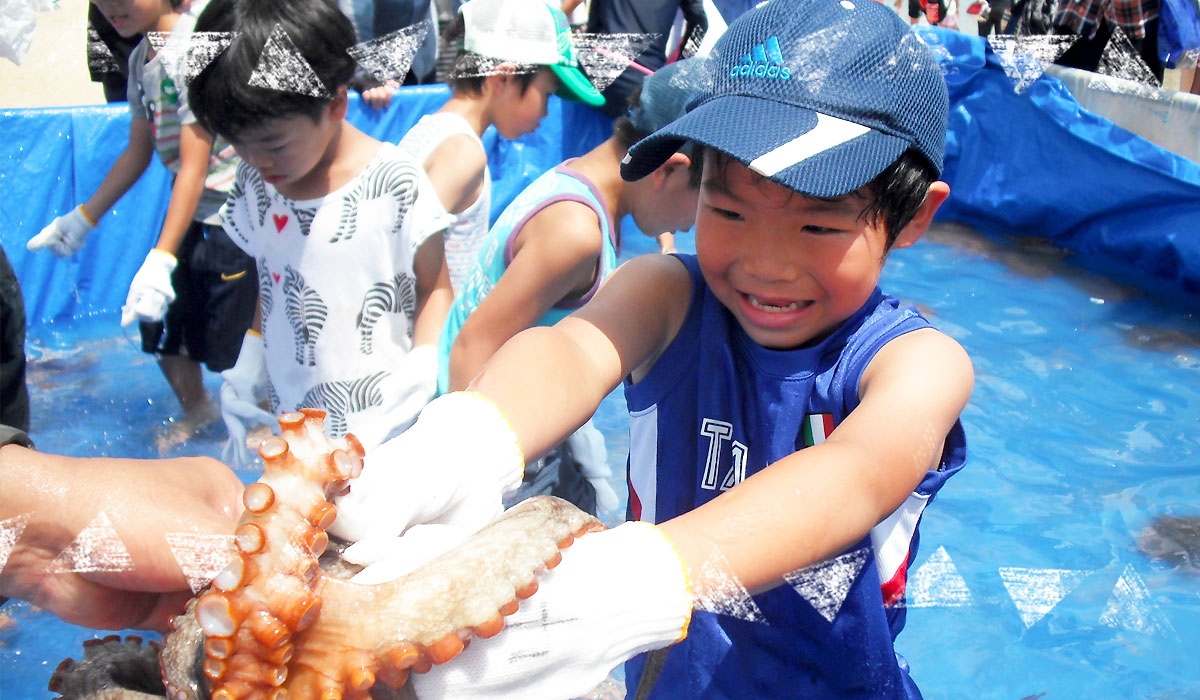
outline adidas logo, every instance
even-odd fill
[[[739,62],[732,67],[729,74],[730,78],[747,77],[754,77],[787,80],[791,78],[789,68],[785,66],[777,37],[770,37],[764,43],[754,46],[751,52],[742,57]]]

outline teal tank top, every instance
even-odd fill
[[[535,325],[552,325],[585,304],[616,267],[619,250],[619,242],[611,216],[595,185],[581,173],[569,167],[570,161],[566,161],[533,181],[508,205],[493,224],[481,246],[473,268],[453,301],[439,340],[439,366],[438,385],[439,393],[446,393],[449,377],[449,353],[453,343],[467,318],[478,306],[503,275],[512,259],[514,241],[524,225],[536,214],[551,204],[564,201],[574,201],[587,205],[595,211],[600,221],[603,238],[603,246],[598,274],[592,287],[583,296],[558,303],[539,319]]]

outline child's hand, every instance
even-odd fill
[[[171,281],[171,275],[177,264],[176,257],[160,249],[152,249],[133,279],[122,313],[121,326],[128,326],[135,320],[152,323],[162,320],[170,303],[176,298]]]
[[[368,423],[355,426],[352,431],[368,453],[387,439],[398,434],[412,425],[426,405],[437,396],[438,353],[436,345],[421,345],[411,349],[405,357],[379,385],[384,404],[380,415]]]
[[[599,513],[605,513],[616,510],[622,503],[609,482],[612,476],[612,471],[608,464],[607,451],[603,436],[595,426],[593,421],[589,420],[568,438],[571,454],[580,467],[583,475],[596,491],[596,505]]]
[[[67,257],[78,251],[83,245],[87,236],[95,227],[95,223],[90,220],[80,205],[67,214],[56,218],[38,234],[27,242],[27,250],[31,251],[48,247],[57,257]]]
[[[230,435],[222,451],[222,461],[235,468],[248,467],[252,459],[246,443],[249,425],[255,423],[274,424],[274,418],[258,406],[267,395],[267,374],[265,364],[265,346],[261,333],[251,330],[245,334],[238,357],[234,366],[220,373],[224,381],[220,390],[221,414]]]
[[[371,107],[376,110],[382,110],[387,108],[390,104],[392,97],[392,88],[387,85],[376,86],[362,91],[361,95],[364,101]]]
[[[439,397],[427,406],[415,424],[402,434],[367,452],[361,476],[350,483],[350,492],[334,500],[339,513],[329,532],[354,543],[368,538],[395,537],[414,524],[436,523],[460,526],[473,532],[492,520],[502,510],[501,497],[520,486],[524,463],[517,440],[506,418],[488,400],[474,393],[456,392]]]
[[[0,520],[11,514],[28,516],[28,523],[12,547],[0,583],[0,593],[26,600],[71,623],[99,629],[133,628],[166,630],[168,618],[181,612],[193,594],[189,581],[166,534],[177,533],[179,546],[197,546],[206,539],[223,535],[232,538],[241,509],[242,482],[227,467],[207,457],[155,460],[63,457],[9,445],[0,450],[0,473],[5,476],[7,500],[0,505]],[[77,534],[103,514],[128,556],[121,566],[63,565],[60,556],[67,547],[78,546]],[[211,552],[212,560],[190,562],[214,574],[226,563],[224,552]],[[188,556],[208,558],[209,549],[201,547]]]
[[[462,700],[474,698],[518,697],[530,700],[579,697],[597,686],[616,665],[639,653],[671,644],[684,638],[693,604],[687,573],[672,543],[653,524],[626,523],[614,529],[583,535],[562,553],[562,562],[538,580],[538,591],[505,620],[505,628],[493,638],[475,640],[452,662],[410,677],[417,695],[424,700],[443,698]]]

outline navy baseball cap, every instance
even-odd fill
[[[628,117],[633,126],[641,132],[647,134],[655,132],[683,115],[697,87],[707,83],[707,67],[702,58],[686,58],[665,65],[652,74],[644,77],[637,106],[630,108]]]
[[[937,174],[941,174],[948,115],[948,95],[940,68],[929,50],[892,9],[874,0],[772,0],[736,19],[716,43],[706,62],[708,74],[682,116],[633,146],[622,161],[622,178],[635,181],[651,172],[689,140],[728,154],[770,180],[801,193],[820,198],[846,195],[871,181],[910,147],[917,150]]]

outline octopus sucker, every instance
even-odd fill
[[[104,667],[105,679],[98,682],[100,664],[65,661],[50,683],[65,698],[121,698],[166,697],[175,700],[263,698],[318,699],[395,698],[412,691],[403,688],[411,672],[422,673],[457,656],[474,636],[489,637],[502,632],[505,618],[538,589],[538,575],[560,563],[562,550],[590,531],[604,528],[598,520],[563,500],[541,495],[514,505],[463,543],[391,582],[364,585],[348,580],[361,569],[339,558],[345,543],[329,540],[326,530],[337,516],[331,500],[361,473],[364,451],[353,434],[333,441],[324,434],[324,411],[304,409],[279,416],[281,436],[264,439],[258,450],[265,466],[261,478],[244,491],[245,511],[235,533],[235,551],[226,569],[175,618],[161,648],[107,638],[85,648],[86,660],[100,654],[117,656],[117,662]],[[153,674],[145,695],[110,695],[112,688],[129,688],[130,682],[113,677]]]

